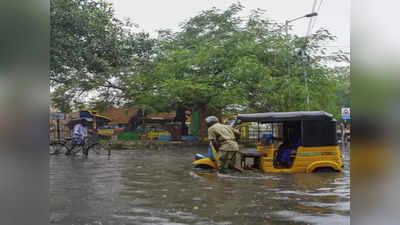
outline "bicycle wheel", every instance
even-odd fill
[[[90,154],[103,155],[111,155],[111,150],[108,146],[108,145],[100,143],[96,143],[92,144],[86,148],[85,153],[86,155]]]
[[[84,151],[85,149],[83,145],[75,145],[71,148],[70,153],[70,154],[75,155],[77,155],[80,151],[83,155],[84,153]]]
[[[50,143],[49,150],[50,155],[66,154],[65,153],[67,152],[68,148],[64,143],[60,142],[52,142],[54,143]]]

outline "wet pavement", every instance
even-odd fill
[[[50,224],[69,225],[133,225],[158,224],[167,225],[190,224],[223,224],[246,225],[268,224],[287,225],[292,224],[301,225],[305,224],[340,225],[350,224],[350,189],[349,150],[345,151],[344,171],[337,173],[294,174],[266,174],[250,171],[225,175],[194,170],[190,166],[195,153],[206,153],[206,149],[158,150],[129,150],[113,151],[111,157],[95,155],[85,158],[81,156],[70,157],[59,155],[50,157]]]

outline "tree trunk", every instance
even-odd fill
[[[165,125],[167,129],[171,134],[171,140],[173,141],[177,141],[181,140],[181,126],[180,122],[168,122],[170,123],[166,123]]]
[[[187,128],[185,123],[186,119],[186,115],[185,114],[186,108],[185,108],[181,106],[176,108],[176,115],[175,120],[176,122],[180,122],[181,124],[181,128],[180,135],[187,135]]]
[[[201,137],[203,140],[206,136],[207,125],[205,121],[205,120],[207,113],[207,108],[204,106],[200,108],[201,118]]]

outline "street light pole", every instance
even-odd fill
[[[291,20],[285,20],[285,31],[286,35],[287,51],[287,69],[289,82],[290,80],[290,62],[289,57],[290,59],[289,50],[289,38],[288,29],[289,23],[290,23],[303,18],[308,18],[313,17],[318,15],[318,13],[314,12],[302,16]],[[289,97],[288,101],[290,107],[291,104],[291,89],[289,84],[288,89],[289,93]],[[309,94],[307,94],[307,100],[308,111],[309,109]],[[307,84],[306,82],[307,93],[308,93],[308,89]]]
[[[305,82],[306,93],[307,93],[306,99],[307,111],[310,111],[309,98],[309,97],[308,80],[306,68],[305,66],[306,60],[305,58],[306,56],[304,52],[304,48],[301,52],[303,63],[303,71]]]
[[[289,57],[290,59],[289,48],[290,48],[289,44],[288,29],[289,22],[287,19],[285,22],[285,34],[286,34],[285,38],[287,50],[287,56],[286,60],[287,66],[288,84],[290,81],[290,62]],[[288,108],[291,104],[291,92],[290,83],[288,86]]]

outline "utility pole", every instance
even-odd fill
[[[306,103],[307,111],[310,111],[309,96],[310,95],[308,87],[308,77],[306,69],[307,57],[306,59],[305,49],[302,49],[301,54],[303,62],[303,74],[305,82],[306,96]]]
[[[288,107],[290,107],[291,103],[291,97],[290,78],[290,57],[289,50],[290,48],[289,43],[288,28],[289,22],[287,19],[285,22],[285,34],[287,53],[286,63],[287,63],[288,86]]]
[[[290,48],[289,43],[289,38],[288,29],[289,23],[290,23],[303,18],[308,18],[313,17],[318,15],[318,13],[314,12],[302,16],[291,20],[285,20],[285,31],[286,35],[287,53],[287,63],[288,81],[289,84],[290,80],[290,56],[289,52]],[[291,92],[290,83],[288,86],[288,101],[289,107],[291,104]],[[309,109],[309,105],[308,100],[309,102],[309,97],[307,93],[307,100],[308,111]],[[308,94],[308,88],[306,85],[307,91]],[[306,77],[306,74],[303,75]],[[304,73],[306,73],[305,70]]]

